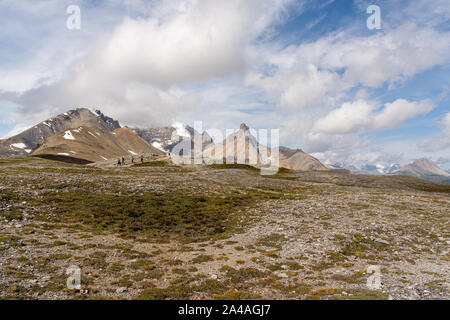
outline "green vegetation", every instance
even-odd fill
[[[153,161],[141,163],[135,164],[134,163],[133,167],[177,167],[177,166],[172,164],[167,161],[164,161],[160,160],[158,161]]]
[[[129,167],[115,168],[73,165],[38,159],[20,162],[0,160],[0,220],[8,220],[0,234],[0,252],[5,258],[3,264],[4,277],[0,298],[29,299],[103,299],[113,298],[170,299],[305,299],[387,299],[386,293],[364,289],[368,274],[361,272],[368,265],[378,264],[393,270],[382,270],[383,274],[398,273],[398,277],[386,278],[384,289],[396,299],[399,293],[388,291],[395,286],[405,286],[414,282],[414,274],[405,272],[403,261],[418,270],[448,262],[450,258],[445,249],[447,232],[444,227],[448,217],[448,196],[414,191],[420,188],[435,191],[436,184],[408,177],[371,177],[325,172],[298,172],[282,169],[275,176],[260,176],[258,168],[242,165],[214,165],[207,167],[174,166],[169,162],[157,161]],[[426,276],[420,280],[433,298],[445,291],[444,274],[422,271]],[[67,290],[65,269],[72,264],[82,267],[82,291]],[[130,287],[126,292],[117,293],[118,287]]]
[[[40,159],[32,157],[12,157],[14,158],[10,158],[0,159],[0,165],[11,165],[24,164],[34,162],[39,162],[40,160]]]
[[[200,255],[192,259],[192,263],[201,263],[211,261],[215,259],[210,255],[206,255],[202,254],[203,255]]]
[[[56,215],[52,222],[81,223],[91,226],[95,230],[99,232],[115,232],[133,237],[140,234],[144,234],[157,238],[173,237],[190,241],[204,240],[215,236],[222,235],[233,227],[234,223],[233,214],[252,202],[252,197],[243,195],[232,195],[221,197],[191,196],[174,193],[164,194],[149,193],[142,195],[89,194],[81,192],[65,192],[45,196],[40,202],[54,206]]]
[[[244,164],[211,164],[213,165],[209,165],[206,167],[213,169],[238,169],[254,171],[260,171],[260,169],[250,165]]]
[[[277,233],[274,233],[269,235],[260,237],[257,241],[255,245],[269,247],[273,248],[280,249],[282,248],[282,244],[287,240],[285,236]]]
[[[248,281],[249,280],[255,279],[267,276],[269,273],[253,268],[247,268],[235,269],[231,267],[227,267],[223,269],[227,270],[226,271],[226,277],[228,277],[230,282],[234,284],[242,284]]]

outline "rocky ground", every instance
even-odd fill
[[[328,172],[298,172],[283,170],[274,176],[261,176],[257,169],[244,166],[174,166],[162,158],[141,165],[116,168],[111,165],[83,166],[30,158],[0,160],[0,299],[339,299],[449,299],[449,235],[450,187],[407,177],[377,177]],[[81,269],[81,289],[68,289],[66,271],[72,265]],[[379,288],[367,286],[369,266],[379,266],[381,283]]]

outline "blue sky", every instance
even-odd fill
[[[22,1],[5,0],[0,3],[0,137],[10,135],[72,107],[94,107],[130,126],[162,126],[177,121],[191,124],[196,120],[203,120],[205,128],[237,128],[242,121],[256,128],[280,128],[281,145],[301,148],[328,163],[341,162],[354,165],[404,163],[423,157],[434,160],[443,168],[450,170],[450,3],[445,0],[428,1],[300,0],[216,0],[120,0]],[[67,7],[74,4],[81,8],[81,29],[73,30],[66,29]],[[381,30],[369,30],[366,25],[368,6],[376,4],[381,10]]]

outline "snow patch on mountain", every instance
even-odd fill
[[[64,139],[69,140],[75,140],[74,136],[73,136],[71,131],[69,130],[67,131],[66,131],[63,137]]]
[[[10,145],[11,148],[24,149],[28,147],[23,143],[14,143]]]
[[[180,137],[186,137],[190,138],[191,136],[189,132],[187,130],[185,125],[179,122],[174,122],[172,125],[172,127],[176,129],[176,135],[178,135]]]
[[[163,147],[161,143],[157,141],[154,141],[152,144],[152,146],[164,152],[166,152]]]

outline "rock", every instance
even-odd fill
[[[128,291],[128,288],[126,287],[121,287],[117,289],[116,292],[116,293],[120,294]]]
[[[387,241],[382,239],[375,239],[376,242],[381,243],[387,245],[391,244]]]
[[[218,276],[215,274],[214,273],[211,277],[211,279],[215,279],[214,280],[218,279]]]

